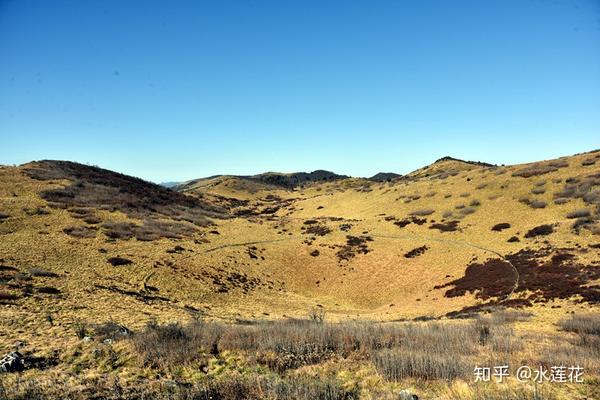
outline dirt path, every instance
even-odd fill
[[[245,242],[229,244],[220,245],[212,248],[207,249],[205,252],[208,253],[216,250],[233,247],[245,246],[250,245],[263,244],[279,242],[289,240],[291,240],[291,238],[288,238],[284,239],[277,239],[269,240],[257,241]]]

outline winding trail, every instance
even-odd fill
[[[225,248],[244,246],[250,245],[261,244],[280,242],[282,241],[291,240],[291,238],[288,238],[284,239],[278,239],[268,240],[258,241],[244,242],[229,244],[220,245],[212,248],[207,249],[205,252],[208,253],[217,250]]]

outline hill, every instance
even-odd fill
[[[547,335],[555,331],[552,325],[568,314],[597,310],[600,297],[600,151],[513,166],[497,166],[445,158],[400,178],[378,180],[346,177],[323,171],[295,174],[265,174],[248,177],[218,176],[185,183],[173,190],[111,171],[64,161],[42,161],[0,169],[0,202],[1,346],[7,352],[15,342],[23,341],[38,354],[49,355],[57,344],[48,344],[48,334],[60,339],[63,350],[76,348],[81,342],[73,333],[77,326],[110,320],[137,331],[150,321],[257,321],[304,317],[309,309],[325,310],[329,321],[368,320],[389,321],[458,318],[500,307],[522,309],[534,314],[521,328]]]

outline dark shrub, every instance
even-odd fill
[[[18,297],[16,294],[0,290],[0,302],[16,300]]]
[[[533,188],[531,191],[532,194],[544,194],[546,191],[546,189],[542,187],[535,187],[537,188]]]
[[[500,223],[495,225],[490,229],[493,231],[502,231],[502,230],[510,228],[512,226],[508,223]]]
[[[92,238],[96,236],[96,229],[91,227],[85,226],[71,226],[73,227],[68,227],[64,229],[63,228],[63,232],[73,237],[80,238]]]
[[[117,266],[128,265],[134,263],[130,260],[125,258],[119,257],[111,257],[107,259],[107,262],[111,264],[113,266]]]
[[[29,274],[34,277],[59,277],[56,273],[42,269],[43,268],[31,268],[27,270]]]
[[[547,205],[548,204],[544,201],[540,200],[531,200],[529,204],[530,207],[536,209],[542,209],[546,207]]]
[[[548,224],[544,224],[546,225],[542,225],[535,227],[527,232],[524,236],[526,238],[530,238],[538,236],[544,236],[553,233],[553,226]]]
[[[425,245],[418,247],[413,249],[406,253],[404,255],[405,258],[414,258],[423,254],[429,249],[429,247]]]
[[[473,213],[476,212],[476,208],[471,206],[463,208],[458,212],[463,215],[468,215]]]
[[[324,236],[332,232],[332,231],[328,226],[319,224],[315,224],[317,225],[310,225],[307,227],[302,227],[303,231],[304,232],[302,233],[309,234],[320,236]]]
[[[556,171],[560,168],[563,168],[568,166],[567,162],[563,160],[556,160],[543,164],[537,163],[526,167],[516,171],[511,176],[519,177],[530,178],[529,177],[541,175]]]
[[[47,286],[42,286],[44,287],[40,287],[36,288],[36,289],[38,293],[47,294],[59,294],[62,292],[58,289],[53,287]]]
[[[411,216],[425,216],[433,214],[436,211],[432,209],[419,209],[410,213]]]
[[[107,322],[97,325],[93,327],[94,331],[94,336],[98,339],[102,341],[106,339],[117,340],[121,339],[130,335],[131,331],[126,327],[122,325],[116,323],[112,321],[107,321]]]
[[[589,217],[591,216],[591,212],[589,210],[585,209],[581,209],[567,214],[567,218],[571,219],[580,218],[584,218]]]
[[[109,221],[101,225],[105,230],[105,235],[112,239],[128,239],[133,238],[135,229],[139,226],[135,224],[130,222],[113,222]]]

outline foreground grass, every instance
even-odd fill
[[[295,320],[238,325],[199,321],[185,325],[174,323],[163,325],[151,323],[141,330],[132,333],[112,322],[86,329],[94,340],[83,340],[78,347],[62,357],[58,368],[5,375],[0,382],[0,399],[34,399],[51,398],[74,399],[261,399],[409,399],[413,398],[511,400],[525,399],[600,398],[597,372],[600,365],[600,348],[597,328],[600,315],[574,316],[562,322],[556,336],[542,337],[528,332],[516,333],[512,325],[528,317],[525,313],[505,311],[471,320],[388,323],[349,322],[328,323],[321,320]],[[474,382],[473,370],[476,365],[544,366],[576,364],[585,368],[584,383],[520,382],[510,375],[504,382]]]

